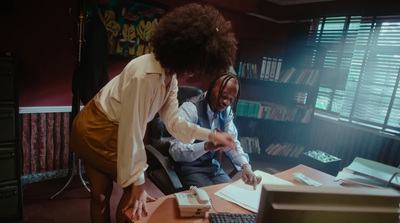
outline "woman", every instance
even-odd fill
[[[195,4],[188,4],[172,11],[163,18],[151,38],[151,43],[154,49],[153,53],[141,56],[130,61],[121,73],[110,81],[84,108],[77,116],[74,121],[71,134],[70,145],[79,158],[85,161],[85,168],[91,189],[90,211],[92,222],[110,222],[110,207],[109,203],[114,180],[123,188],[124,192],[119,203],[116,214],[117,222],[122,222],[122,213],[129,208],[133,208],[132,218],[140,219],[143,213],[148,216],[146,201],[155,201],[146,192],[144,188],[144,172],[147,167],[143,140],[147,124],[158,112],[170,133],[176,138],[183,142],[189,143],[196,139],[203,140],[210,140],[224,148],[235,146],[234,140],[229,134],[219,133],[213,133],[209,130],[186,122],[178,117],[177,84],[177,77],[185,75],[215,75],[227,69],[235,59],[237,43],[230,25],[214,7]]]

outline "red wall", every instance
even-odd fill
[[[19,94],[20,106],[57,106],[70,104],[72,96],[70,89],[72,75],[77,58],[76,39],[76,23],[70,15],[68,10],[71,8],[73,13],[77,13],[77,2],[65,0],[55,2],[50,0],[30,1],[15,0],[11,3],[15,10],[8,15],[0,14],[0,27],[2,31],[0,38],[0,50],[12,52],[18,59]]]
[[[74,69],[77,62],[78,47],[77,36],[77,24],[74,18],[78,19],[78,1],[64,0],[53,1],[51,0],[31,1],[13,0],[11,6],[10,13],[0,12],[0,27],[4,34],[0,36],[0,50],[12,52],[19,60],[19,103],[21,107],[42,106],[71,106],[72,98],[71,86]],[[246,59],[260,63],[263,55],[278,56],[282,54],[282,47],[286,40],[289,25],[274,23],[247,15],[242,12],[237,12],[220,8],[221,12],[233,23],[233,27],[239,41],[238,61]],[[110,79],[118,74],[126,64],[126,60],[110,59],[108,63]],[[199,78],[184,78],[178,81],[180,85],[190,85],[197,86],[205,90],[208,83],[203,81]],[[169,5],[172,9],[176,4]],[[69,14],[70,7],[73,17]]]

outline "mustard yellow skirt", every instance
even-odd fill
[[[104,113],[97,108],[93,99],[92,99],[77,115],[73,122],[70,139],[70,147],[75,154],[82,160],[98,170],[115,179],[117,175],[117,147],[118,125],[110,121]]]

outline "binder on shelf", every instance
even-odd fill
[[[270,68],[269,80],[274,81],[275,79],[276,69],[278,60],[276,59],[278,58],[272,58],[271,69]]]
[[[278,59],[277,66],[275,73],[275,77],[274,80],[277,81],[279,80],[280,76],[281,69],[282,63],[282,59]]]
[[[259,75],[261,80],[265,80],[264,79],[266,68],[267,58],[265,57],[263,57],[262,61],[261,72],[260,70],[260,75]]]
[[[268,57],[267,58],[266,68],[264,76],[264,80],[269,80],[270,72],[271,68],[272,58]]]

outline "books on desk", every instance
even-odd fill
[[[386,187],[386,186],[390,180],[390,186],[400,187],[400,173],[398,176],[397,174],[400,170],[400,169],[374,161],[357,157],[356,157],[352,163],[339,172],[335,180],[340,180],[343,182],[351,184],[356,184],[365,186],[381,188]]]
[[[260,200],[261,196],[262,186],[264,184],[289,185],[294,185],[290,182],[277,177],[259,170],[254,171],[256,176],[262,176],[262,181],[257,186],[255,191],[253,188],[253,186],[245,184],[242,179],[238,180],[216,192],[215,195],[216,195],[224,199],[237,204],[242,207],[253,212],[257,212],[258,210]]]

